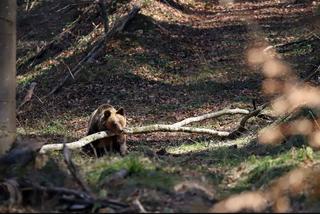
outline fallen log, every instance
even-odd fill
[[[205,128],[186,127],[182,126],[193,122],[197,122],[208,119],[230,114],[243,114],[248,115],[251,117],[246,117],[245,121],[241,121],[241,126],[244,126],[246,122],[249,118],[257,115],[259,113],[250,114],[249,110],[241,109],[225,109],[220,111],[210,113],[195,117],[187,118],[179,122],[170,125],[166,124],[157,124],[139,127],[135,127],[124,129],[123,133],[128,135],[135,134],[139,134],[157,132],[182,132],[187,133],[208,134],[213,136],[222,138],[226,137],[230,137],[234,132],[221,131]],[[88,136],[84,137],[77,141],[65,144],[65,146],[69,149],[77,149],[82,147],[96,140],[102,139],[112,135],[105,131],[101,131]],[[47,144],[40,149],[40,153],[45,153],[49,151],[56,150],[62,150],[64,145],[64,144]]]

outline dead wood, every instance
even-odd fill
[[[188,118],[174,124],[172,125],[178,127],[184,126],[193,122],[195,122],[202,121],[202,120],[215,118],[223,115],[234,114],[249,114],[249,111],[244,109],[240,109],[236,108],[238,109],[225,109],[215,112],[210,113],[203,115],[195,117]]]
[[[123,133],[126,134],[137,134],[157,132],[181,132],[190,133],[205,134],[209,134],[218,137],[226,137],[230,135],[230,133],[229,132],[213,130],[211,129],[202,128],[184,127],[177,127],[172,125],[156,124],[152,125],[140,127],[135,127],[126,129]],[[102,131],[91,135],[89,135],[79,140],[74,142],[68,143],[65,145],[70,149],[77,149],[82,147],[96,140],[97,140],[111,136],[106,131]],[[45,145],[41,148],[40,153],[45,153],[51,150],[62,150],[63,148],[63,144],[48,144],[46,145]]]
[[[14,168],[18,168],[18,167],[22,168],[27,165],[34,160],[40,149],[43,146],[44,142],[37,138],[24,138],[22,139],[18,138],[11,149],[5,154],[0,157],[0,173],[4,173],[4,171],[9,171],[13,169]]]
[[[0,172],[2,176],[10,177],[19,179],[11,179],[0,182],[0,200],[13,205],[20,204],[27,200],[28,202],[28,196],[30,192],[34,192],[42,194],[45,196],[56,196],[62,203],[66,202],[72,206],[77,207],[81,206],[85,209],[109,207],[116,210],[121,210],[126,209],[131,206],[115,200],[111,200],[104,198],[99,198],[92,194],[92,193],[83,180],[81,179],[68,151],[67,147],[64,148],[64,153],[65,161],[71,173],[78,184],[82,187],[84,191],[62,187],[53,186],[50,182],[45,182],[46,184],[40,184],[33,176],[21,176],[17,174],[17,170],[12,169],[19,167],[23,169],[34,162],[38,151],[40,149],[39,144],[30,146],[28,146],[31,141],[24,141],[21,145],[17,145],[5,155],[0,158]],[[13,173],[5,173],[8,171]],[[2,169],[8,169],[5,171]]]
[[[31,187],[36,190],[43,191],[41,192],[54,193],[60,195],[62,200],[72,204],[83,205],[89,205],[90,207],[97,206],[96,208],[108,207],[116,209],[124,209],[129,207],[129,205],[120,202],[115,200],[104,199],[98,198],[94,198],[85,192],[80,191],[63,187],[48,186],[44,186],[30,181],[24,180],[24,186],[28,186]],[[73,198],[69,197],[64,197],[67,196],[73,196]]]
[[[83,180],[81,176],[78,172],[76,165],[73,162],[71,158],[71,153],[69,149],[64,144],[63,151],[64,161],[66,164],[68,169],[73,177],[76,181],[79,186],[87,193],[92,197],[94,198],[95,197],[93,193],[86,183]]]
[[[16,180],[12,178],[13,179],[8,179],[3,182],[0,183],[0,200],[5,202],[10,205],[18,204],[21,205],[22,201],[22,194],[20,188],[19,190],[19,185],[17,181]]]
[[[250,113],[248,110],[240,109],[225,109],[220,111],[207,114],[196,117],[191,117],[171,125],[163,124],[158,124],[146,126],[128,128],[124,130],[123,134],[137,134],[157,132],[183,132],[187,133],[208,134],[216,137],[234,139],[232,138],[239,137],[246,130],[245,126],[248,120],[253,117],[258,116],[265,108],[272,103],[269,101],[258,107]],[[219,131],[211,129],[203,128],[185,127],[183,126],[193,122],[198,122],[207,119],[216,117],[221,116],[228,114],[247,114],[241,120],[239,126],[234,130],[230,132],[224,131]],[[69,149],[77,149],[82,147],[94,141],[110,136],[107,132],[103,131],[87,136],[77,141],[66,144]],[[49,144],[43,146],[40,151],[40,153],[45,153],[51,150],[62,150],[64,144]],[[320,71],[320,66],[306,78],[303,81],[305,82],[309,80],[316,74]],[[286,114],[284,117],[285,118],[289,117]]]
[[[271,45],[267,47],[262,51],[264,52],[268,52],[270,50],[274,49],[281,53],[281,52],[285,52],[287,48],[293,45],[296,45],[306,43],[312,41],[314,36],[312,35],[308,37],[308,38],[296,40],[291,42],[278,44],[275,45]],[[317,37],[316,39],[318,39]]]
[[[266,103],[264,104],[248,114],[241,119],[240,123],[237,128],[233,131],[232,131],[228,137],[228,138],[233,139],[239,136],[246,130],[245,126],[247,121],[251,118],[259,115],[262,111],[263,110],[270,104],[268,103]]]
[[[79,62],[71,71],[74,77],[75,76],[80,72],[83,65],[85,63],[92,60],[103,48],[105,44],[105,41],[109,40],[112,37],[123,30],[125,26],[131,19],[135,17],[140,10],[140,7],[136,6],[134,6],[130,12],[126,15],[118,19],[113,26],[108,32],[106,35],[100,37],[94,46]],[[50,93],[44,97],[47,97],[55,93],[71,78],[70,71],[66,77],[57,85],[53,88]]]
[[[157,132],[183,132],[187,133],[208,134],[217,137],[230,137],[232,132],[223,131],[219,131],[211,129],[204,128],[186,127],[181,127],[192,122],[196,122],[201,121],[207,119],[229,114],[249,114],[249,110],[239,109],[225,109],[223,110],[195,117],[188,118],[179,122],[175,123],[171,125],[163,124],[156,124],[147,126],[137,127],[128,128],[124,130],[123,134],[137,134]],[[74,142],[68,143],[65,145],[70,149],[77,149],[82,147],[94,141],[107,137],[111,135],[104,131],[103,131],[84,137],[79,140]],[[45,153],[51,150],[63,150],[63,144],[48,144],[41,147],[40,153]],[[245,122],[242,122],[241,126],[244,126]],[[253,117],[254,115],[249,116]]]
[[[132,204],[139,212],[140,213],[148,213],[145,209],[141,203],[139,199],[134,199],[136,200],[133,200]]]

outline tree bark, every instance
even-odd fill
[[[0,155],[3,154],[10,148],[16,137],[16,126],[15,121],[16,103],[15,99],[16,95],[16,0],[1,0],[0,3],[0,71]]]

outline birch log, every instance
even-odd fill
[[[195,117],[187,118],[186,119],[171,125],[163,124],[158,124],[139,127],[134,127],[125,129],[123,133],[128,135],[137,134],[149,133],[156,132],[180,132],[202,134],[207,134],[212,135],[218,137],[228,137],[233,132],[219,131],[205,128],[183,127],[181,126],[188,124],[192,122],[196,122],[224,115],[231,114],[244,114],[249,115],[249,111],[244,109],[240,109],[226,109],[219,111],[210,113]],[[87,136],[77,141],[65,144],[69,149],[77,149],[82,147],[92,142],[112,135],[108,134],[105,130],[97,133]],[[58,150],[62,150],[64,144],[47,144],[40,149],[40,153],[45,153],[49,151]]]

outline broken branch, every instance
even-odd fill
[[[76,76],[81,70],[83,64],[87,62],[92,60],[102,49],[104,46],[106,41],[112,37],[117,33],[121,32],[125,26],[132,18],[136,16],[136,14],[140,11],[140,7],[136,6],[134,6],[132,10],[126,15],[117,20],[113,26],[108,32],[108,33],[98,39],[95,46],[91,49],[88,54],[85,55],[80,61],[71,71],[72,74],[73,72],[73,76]],[[53,94],[59,90],[69,79],[71,75],[70,76],[70,71],[66,77],[54,88],[45,97],[47,97]]]
[[[228,137],[232,139],[238,136],[243,132],[245,131],[245,125],[248,120],[253,117],[258,116],[261,112],[263,110],[270,104],[268,103],[266,103],[264,104],[245,116],[244,116],[240,122],[239,126],[233,131],[232,131]]]
[[[34,188],[35,189],[45,192],[50,192],[63,195],[71,195],[76,197],[76,199],[73,199],[69,198],[70,202],[72,200],[83,203],[84,204],[88,204],[92,206],[96,204],[99,204],[101,208],[102,207],[123,208],[125,208],[130,207],[126,204],[122,203],[118,201],[106,199],[96,199],[87,194],[87,193],[72,189],[70,189],[62,187],[55,187],[53,186],[49,187],[40,185],[32,182],[24,181],[26,184]]]
[[[194,122],[202,121],[202,120],[214,118],[224,115],[231,114],[249,114],[249,111],[244,109],[240,109],[239,108],[235,109],[226,109],[211,113],[210,113],[203,115],[195,117],[188,118],[179,122],[178,122],[172,125],[175,126],[180,127],[188,124]]]
[[[87,193],[92,197],[94,198],[94,195],[88,186],[83,180],[77,170],[77,168],[75,164],[73,162],[71,158],[71,154],[68,148],[68,147],[64,146],[66,145],[64,143],[63,152],[64,160],[68,168],[68,169],[80,187]]]

